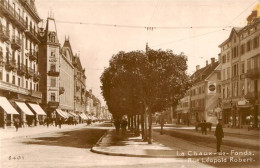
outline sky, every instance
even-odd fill
[[[188,73],[191,74],[195,71],[197,65],[203,68],[206,64],[206,60],[210,61],[212,57],[218,58],[220,52],[219,45],[228,38],[232,27],[242,27],[246,25],[246,19],[259,0],[142,0],[144,1],[136,0],[36,0],[35,4],[40,17],[44,20],[52,13],[53,13],[57,28],[59,40],[62,46],[67,35],[69,38],[72,48],[74,54],[79,52],[82,65],[86,70],[87,81],[86,82],[87,89],[92,89],[93,93],[100,99],[103,105],[105,105],[101,92],[100,85],[101,87],[100,77],[105,67],[109,67],[109,61],[112,56],[120,51],[145,50],[146,42],[153,49],[169,49],[178,54],[182,52],[188,57]],[[144,27],[156,27],[152,30],[148,30]],[[120,25],[127,25],[127,27],[120,27]]]

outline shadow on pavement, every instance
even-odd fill
[[[90,148],[96,144],[96,143],[106,131],[105,129],[85,128],[86,129],[82,129],[71,131],[57,132],[51,133],[41,134],[36,137],[32,137],[25,140],[22,143],[30,145],[32,144],[36,145],[40,145],[59,146],[67,147],[82,148]]]

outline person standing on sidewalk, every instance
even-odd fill
[[[18,130],[20,121],[18,117],[17,116],[14,120],[14,125],[16,129],[16,133]]]
[[[202,136],[205,132],[205,135],[207,135],[207,127],[206,120],[204,120],[202,124],[201,122],[201,126]]]
[[[122,135],[125,135],[126,134],[126,130],[127,124],[128,124],[126,119],[123,119],[121,123],[122,133]]]
[[[221,142],[222,144],[222,138],[224,138],[224,134],[221,122],[223,121],[220,119],[218,121],[218,125],[217,123],[215,134],[217,142],[217,152],[220,152]]]

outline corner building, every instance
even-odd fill
[[[252,125],[255,127],[259,127],[259,121],[260,115],[259,115],[260,81],[260,47],[259,43],[260,37],[260,4],[257,4],[254,8],[251,15],[249,15],[247,19],[248,23],[245,27],[234,27],[231,32],[229,36],[223,43],[219,45],[221,52],[219,55],[219,59],[221,60],[222,68],[222,89],[221,93],[223,114],[222,115],[224,123],[225,124],[230,127],[247,127],[248,125]]]
[[[60,99],[59,96],[60,82],[59,84],[60,76],[60,44],[58,40],[57,31],[55,21],[53,18],[49,17],[50,18],[47,18],[46,28],[45,29],[41,28],[40,36],[41,42],[39,48],[40,52],[39,57],[39,68],[40,74],[42,74],[40,82],[40,90],[42,93],[42,103],[41,105],[46,112],[47,112],[48,116],[52,118],[56,118],[56,110],[59,106]]]
[[[38,14],[33,0],[1,0],[0,3],[0,96],[8,99],[11,103],[19,112],[16,117],[20,118],[22,125],[26,125],[28,117],[24,111],[18,108],[15,104],[15,102],[19,102],[25,105],[25,103],[34,103],[36,104],[41,102],[42,96],[41,92],[39,92],[39,84],[40,76],[38,68],[39,58],[39,52],[38,47],[39,43],[38,34],[38,24],[41,20]],[[10,114],[2,109],[0,106],[0,125],[12,126],[13,124],[14,114]],[[31,120],[36,120],[36,125],[39,119],[37,115],[31,115]]]

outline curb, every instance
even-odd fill
[[[127,154],[123,153],[109,152],[103,151],[97,148],[103,139],[108,133],[112,129],[108,130],[104,133],[104,134],[90,150],[91,152],[99,154],[114,156],[120,156],[135,157],[152,158],[180,158],[184,159],[191,158],[195,158],[208,157],[223,156],[218,154],[202,156],[200,155],[185,156],[171,155],[145,155],[139,154],[141,155],[135,154]]]

